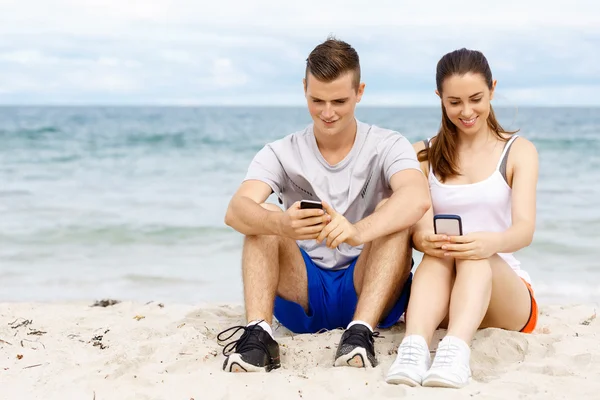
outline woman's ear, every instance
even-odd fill
[[[492,87],[490,91],[490,100],[493,100],[495,90],[497,82],[497,80],[493,80],[492,85]]]

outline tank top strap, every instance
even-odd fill
[[[505,171],[509,152],[513,142],[520,136],[515,134],[507,141],[504,147],[504,149],[501,156],[496,168],[497,170],[501,170],[503,166]]]
[[[423,139],[424,146],[425,144],[425,149],[429,150],[431,139],[432,138],[428,138],[424,140]],[[429,173],[431,174],[433,173],[430,160],[428,158]]]

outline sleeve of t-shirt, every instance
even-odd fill
[[[268,184],[278,196],[282,191],[284,171],[280,162],[273,150],[268,144],[258,152],[253,159],[249,167],[244,181],[251,180],[258,180]]]
[[[392,176],[396,173],[408,169],[416,169],[421,171],[420,165],[418,161],[416,153],[413,147],[407,139],[403,136],[400,136],[395,139],[385,155],[383,161],[383,170],[385,178],[389,185]]]

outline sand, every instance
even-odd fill
[[[232,374],[221,371],[223,356],[215,337],[220,331],[243,322],[242,305],[180,305],[151,302],[146,304],[125,302],[106,307],[92,307],[90,303],[0,303],[0,400],[25,399],[182,399],[376,399],[397,398],[428,399],[432,398],[455,399],[600,399],[600,320],[595,318],[595,305],[542,306],[538,329],[530,335],[493,329],[479,330],[472,344],[473,383],[462,389],[413,388],[385,384],[384,377],[393,360],[404,329],[403,323],[381,332],[382,338],[376,339],[376,348],[379,365],[374,369],[332,368],[333,357],[341,334],[340,330],[314,335],[291,335],[285,328],[276,326],[275,335],[282,347],[282,368],[269,373]],[[431,350],[444,333],[438,330]]]

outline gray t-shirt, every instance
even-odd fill
[[[257,180],[267,183],[283,203],[286,210],[295,202],[302,200],[320,200],[328,202],[337,212],[343,214],[348,221],[355,223],[371,214],[382,199],[390,197],[392,193],[390,179],[397,172],[407,169],[415,169],[421,171],[415,151],[409,141],[399,133],[372,125],[365,124],[357,120],[357,134],[352,149],[342,161],[335,165],[328,164],[319,151],[313,131],[313,125],[268,144],[257,153],[250,165],[245,180]],[[346,268],[360,253],[363,246],[353,247],[343,242],[335,249],[326,248],[325,242],[320,244],[313,240],[298,241],[298,245],[305,250],[319,267],[333,270]]]

